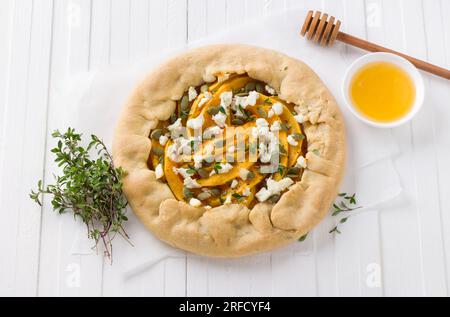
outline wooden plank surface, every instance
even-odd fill
[[[53,146],[50,134],[54,129],[65,128],[73,111],[69,105],[59,103],[58,94],[63,82],[75,74],[112,64],[121,64],[157,54],[167,49],[183,48],[190,42],[202,39],[279,10],[294,8],[319,9],[340,17],[344,22],[343,29],[353,34],[411,54],[448,68],[450,61],[450,2],[445,0],[210,0],[4,0],[0,4],[0,39],[3,44],[0,57],[0,214],[3,227],[0,238],[10,243],[0,244],[0,295],[137,296],[233,296],[246,295],[315,296],[448,295],[450,260],[450,174],[450,125],[450,83],[424,74],[428,94],[424,109],[411,124],[391,131],[392,137],[399,146],[400,153],[395,162],[404,190],[402,197],[371,212],[353,218],[344,228],[345,234],[336,238],[326,232],[333,223],[329,218],[310,235],[311,252],[304,254],[291,250],[236,260],[212,260],[190,255],[165,260],[138,277],[124,280],[119,269],[110,265],[99,256],[71,254],[70,248],[79,230],[85,229],[68,216],[56,216],[46,198],[43,209],[33,204],[26,196],[38,179],[44,177],[46,183],[51,182],[55,165],[49,151]],[[339,54],[350,61],[359,55],[358,51],[343,45],[336,45]],[[381,274],[381,285],[371,285],[370,279],[374,273]]]

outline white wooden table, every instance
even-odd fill
[[[450,68],[450,0],[438,0],[188,0],[1,0],[0,8],[0,296],[99,296],[158,295],[162,296],[233,295],[339,296],[352,295],[432,295],[447,296],[450,277],[450,83],[425,75],[428,94],[424,111],[410,124],[392,131],[392,136],[400,146],[401,153],[396,162],[405,192],[402,199],[380,208],[380,212],[354,218],[343,228],[344,234],[335,238],[323,230],[316,230],[313,235],[314,249],[310,255],[288,254],[230,261],[209,260],[191,256],[166,260],[150,271],[124,283],[116,268],[97,256],[72,256],[69,251],[74,235],[79,227],[70,216],[56,216],[47,202],[42,209],[27,199],[29,191],[41,177],[50,182],[54,166],[49,151],[51,130],[61,128],[59,119],[61,106],[55,103],[53,92],[62,79],[72,74],[106,65],[129,61],[157,53],[166,48],[182,47],[189,42],[267,14],[274,10],[298,6],[308,9],[321,9],[342,18],[346,31]],[[381,269],[381,285],[372,278]]]

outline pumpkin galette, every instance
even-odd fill
[[[160,239],[176,247],[202,255],[222,257],[234,257],[272,250],[296,240],[308,233],[326,214],[335,196],[343,174],[346,150],[343,119],[331,94],[311,69],[301,62],[271,50],[241,45],[220,45],[194,49],[172,59],[153,71],[135,91],[127,103],[116,130],[113,153],[115,164],[125,169],[124,191],[133,210],[144,224]]]

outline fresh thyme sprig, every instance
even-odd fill
[[[56,155],[55,161],[62,170],[62,176],[55,176],[56,184],[44,186],[42,181],[38,181],[38,189],[30,193],[30,198],[42,206],[41,198],[46,194],[51,195],[52,199],[51,203],[54,210],[61,214],[72,211],[75,217],[79,217],[87,227],[88,237],[95,241],[95,247],[102,243],[104,247],[106,256],[112,261],[112,242],[117,234],[129,241],[129,237],[125,231],[123,225],[127,220],[126,213],[127,202],[122,191],[124,171],[120,168],[114,168],[111,156],[102,140],[92,134],[90,144],[86,147],[81,146],[82,138],[81,134],[76,133],[74,129],[70,128],[63,134],[56,130],[52,135],[58,142],[56,147],[50,151]],[[90,158],[93,151],[97,155],[95,159]]]
[[[357,206],[356,193],[354,194],[341,193],[337,196],[342,200],[333,204],[334,210],[332,216],[337,217],[355,210],[362,209],[362,206]],[[345,216],[339,220],[339,224],[332,229],[329,233],[331,234],[335,233],[337,234],[341,234],[341,231],[339,229],[339,225],[344,224],[348,221],[351,216]],[[356,205],[354,207],[350,205]]]

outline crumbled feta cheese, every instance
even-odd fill
[[[295,183],[291,178],[285,178],[277,182],[278,181],[272,179],[268,179],[267,183],[268,189],[269,190],[273,192],[275,193],[273,194],[278,194],[289,188],[289,187]]]
[[[252,128],[252,137],[255,139],[259,139],[260,142],[266,142],[272,136],[270,136],[271,134],[269,130],[270,130],[268,126],[266,127],[257,127],[259,126]]]
[[[183,158],[183,154],[190,155],[191,155],[192,150],[191,143],[192,141],[196,142],[200,141],[193,138],[188,139],[184,138],[175,138],[173,144],[169,146],[168,150],[167,150],[169,158],[174,162],[178,162]]]
[[[255,195],[259,202],[264,202],[268,200],[273,195],[270,191],[265,188],[263,188]]]
[[[221,168],[222,167],[219,171],[219,174],[225,174],[229,172],[233,169],[233,166],[231,164],[227,163],[225,164],[221,164]]]
[[[299,114],[293,117],[295,118],[295,119],[298,123],[303,124],[305,120],[305,117],[303,115]]]
[[[188,173],[188,169],[183,168],[179,168],[179,169],[175,167],[172,168],[174,169],[172,169],[174,173],[174,174],[179,175],[180,175],[185,179],[190,177],[192,175]]]
[[[271,87],[268,85],[267,86],[266,84],[265,89],[269,94],[273,95],[277,94],[276,93],[275,89]]]
[[[272,118],[275,114],[275,113],[272,109],[270,110],[269,110],[268,114],[268,118]]]
[[[193,207],[198,207],[202,206],[202,205],[201,201],[195,198],[191,198],[189,204]]]
[[[198,95],[198,94],[195,88],[194,87],[190,87],[188,93],[189,100],[190,102],[194,100]]]
[[[223,129],[217,126],[213,126],[213,127],[208,128],[204,131],[203,138],[206,139],[210,139],[214,136],[215,137],[220,135],[223,133]]]
[[[270,150],[269,149],[269,145],[264,143],[260,143],[259,148],[259,160],[263,163],[269,163],[272,159],[272,154]]]
[[[224,205],[228,205],[232,204],[232,201],[231,196],[228,196],[225,201],[224,204]]]
[[[284,106],[280,103],[275,103],[272,107],[273,112],[277,115],[279,116],[283,114],[284,108]]]
[[[300,156],[297,160],[296,167],[301,168],[307,168],[307,163],[306,159],[302,156]]]
[[[159,179],[160,179],[164,176],[164,172],[163,169],[162,164],[158,164],[156,168],[155,169],[156,178]]]
[[[187,127],[192,129],[195,130],[199,130],[202,128],[205,121],[203,115],[200,115],[200,116],[194,119],[191,119],[187,121]]]
[[[248,197],[252,195],[250,194],[252,194],[250,189],[248,188],[247,188],[243,191],[242,195],[245,197]]]
[[[259,127],[269,127],[269,124],[266,119],[262,118],[258,118],[256,121],[256,126]]]
[[[249,104],[248,103],[248,98],[246,97],[236,96],[234,100],[234,103],[235,107],[239,109],[239,106],[243,108],[241,109],[246,109]]]
[[[244,97],[239,96],[235,96],[234,99],[234,104],[237,109],[240,105],[241,107],[243,103],[246,98]]]
[[[207,102],[211,100],[213,96],[212,95],[210,92],[205,92],[203,96],[203,97],[198,104],[198,108],[202,108]]]
[[[250,175],[250,171],[244,168],[241,168],[239,171],[239,175],[242,180],[246,181],[248,178],[249,173]]]
[[[179,158],[177,146],[176,144],[171,144],[173,145],[170,145],[167,151],[168,156],[170,160],[174,162],[178,162]]]
[[[237,188],[238,184],[238,181],[237,180],[233,180],[230,187],[232,188],[230,189],[234,189]]]
[[[168,125],[168,129],[171,133],[172,139],[174,139],[179,138],[179,137],[184,135],[185,131],[185,129],[182,125],[182,120],[180,117],[175,123],[169,126]]]
[[[281,122],[280,121],[276,121],[272,124],[271,128],[271,132],[277,132],[282,130]]]
[[[198,169],[202,168],[203,156],[201,155],[194,155],[194,163],[195,163],[194,167],[197,169]]]
[[[220,127],[222,128],[225,127],[226,122],[227,118],[227,115],[221,112],[219,112],[219,113],[213,116],[212,118],[215,123]]]
[[[208,205],[204,207],[206,210],[211,210],[212,208],[212,207]]]
[[[186,177],[184,181],[184,186],[189,189],[196,189],[201,188],[201,185],[194,179],[190,177]]]
[[[233,94],[230,90],[229,92],[223,92],[220,96],[221,102],[221,106],[225,108],[228,108],[231,104],[233,100]]]
[[[263,174],[272,174],[277,172],[277,166],[273,165],[262,165],[260,168],[260,173]]]
[[[263,188],[256,194],[256,198],[261,202],[265,202],[266,201],[271,197],[279,194],[290,187],[290,186],[294,184],[293,180],[289,178],[285,178],[281,180],[278,182],[271,178],[267,180],[267,188]]]
[[[159,142],[161,146],[165,146],[167,143],[169,139],[169,137],[165,135],[162,135],[161,137],[160,135]]]
[[[247,100],[247,105],[254,106],[255,106],[260,96],[260,94],[256,91],[251,91],[248,96],[246,102]]]
[[[290,145],[295,147],[299,145],[298,141],[296,141],[294,137],[292,136],[294,135],[289,135],[287,138],[287,140]]]
[[[220,168],[217,169],[219,175],[220,174],[225,174],[229,172],[233,169],[233,166],[231,164],[227,163],[225,164],[219,164]],[[210,174],[210,176],[216,175],[217,174],[216,170],[213,170]]]

